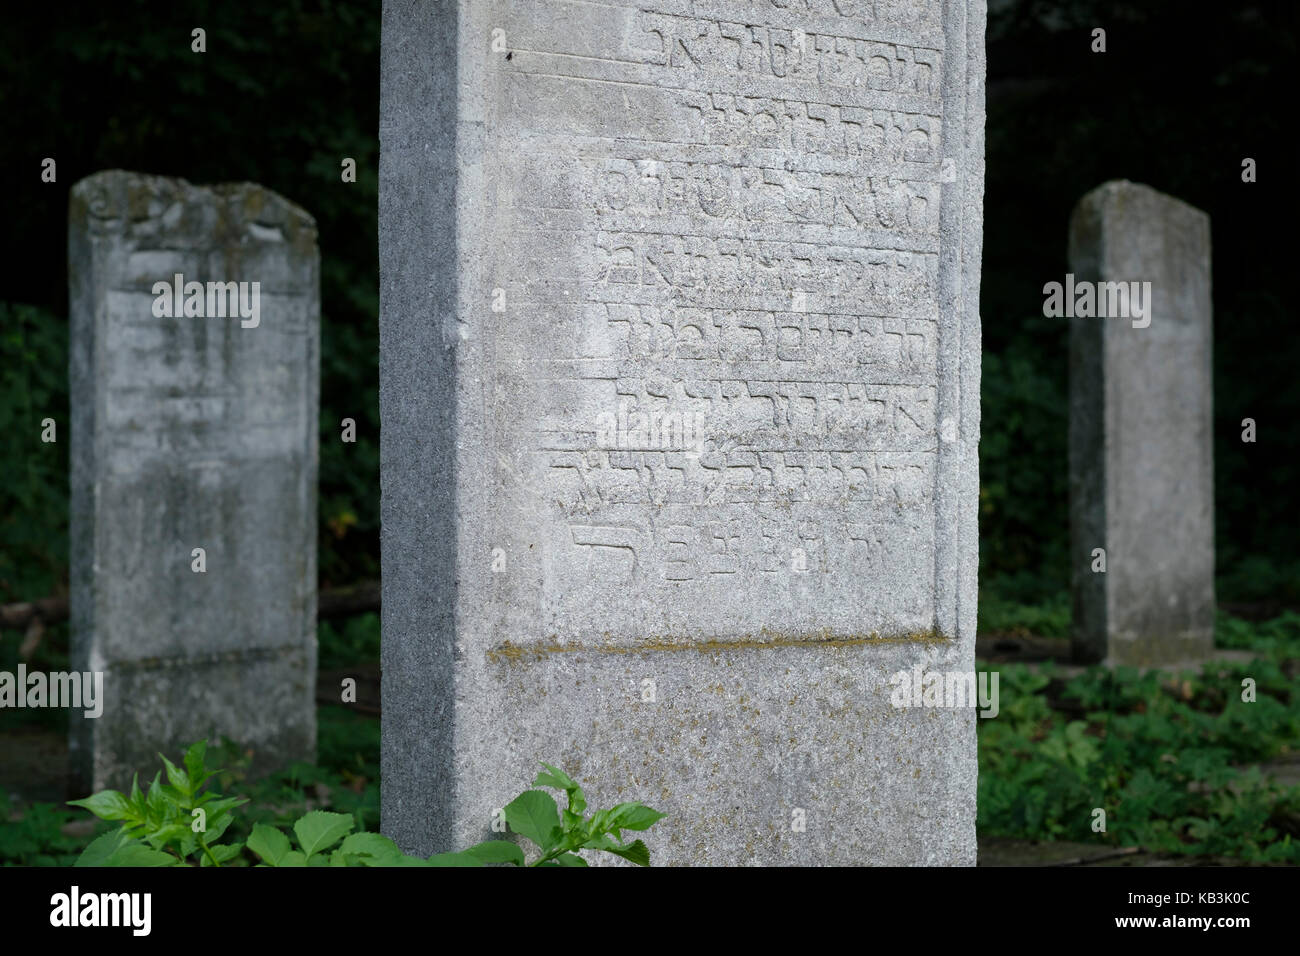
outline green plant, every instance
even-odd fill
[[[561,816],[553,798],[542,790],[527,790],[505,807],[506,820],[511,829],[536,843],[543,853],[533,866],[587,866],[586,862],[575,851],[582,849],[603,850],[642,866],[649,865],[649,851],[640,839],[623,844],[621,830],[644,831],[666,815],[637,802],[624,802],[608,810],[598,811],[588,818],[582,816],[587,806],[585,796],[580,786],[562,771],[548,764],[543,764],[548,771],[535,779],[533,787],[545,786],[566,792],[569,803]]]
[[[1253,863],[1300,863],[1300,789],[1268,780],[1257,765],[1289,756],[1300,738],[1300,695],[1294,692],[1294,676],[1300,656],[1300,615],[1286,614],[1273,621],[1255,623],[1220,617],[1218,644],[1257,652],[1253,661],[1209,661],[1198,675],[1094,667],[1065,680],[1051,666],[998,665],[1003,703],[997,720],[979,721],[978,825],[981,835],[1086,842],[1113,847],[1136,845],[1168,854],[1226,856]],[[1099,834],[1091,829],[1093,808],[1107,808],[1109,829]],[[1241,692],[1248,677],[1258,696],[1246,703]]]
[[[94,839],[77,861],[78,866],[150,866],[187,865],[197,855],[200,865],[219,865],[238,856],[243,844],[215,844],[235,818],[230,811],[248,801],[238,798],[224,798],[214,793],[200,794],[217,771],[208,771],[204,765],[206,740],[190,746],[180,768],[162,755],[169,783],[161,784],[161,772],[156,774],[147,792],[141,792],[136,775],[129,796],[110,789],[68,804],[83,807],[104,820],[123,822],[121,828]]]
[[[205,768],[206,740],[190,746],[180,768],[163,756],[168,782],[164,784],[159,771],[146,793],[134,781],[129,796],[110,789],[70,803],[123,826],[94,840],[75,862],[77,866],[215,866],[249,863],[245,851],[266,866],[479,866],[492,863],[527,864],[524,849],[510,840],[488,840],[461,852],[439,853],[427,859],[403,854],[394,842],[379,834],[356,829],[354,815],[313,809],[292,823],[293,841],[277,824],[257,822],[245,842],[217,843],[235,820],[231,810],[249,801],[204,791],[219,772]],[[567,794],[567,807],[561,814],[554,798],[543,790],[528,789],[503,808],[509,829],[535,843],[538,852],[531,866],[587,866],[578,850],[602,850],[642,866],[649,865],[649,851],[641,839],[623,843],[622,831],[644,831],[666,815],[635,801],[583,816],[588,804],[580,786],[559,768],[543,763],[546,772],[539,774],[531,786],[553,788]]]
[[[33,803],[18,811],[12,806],[9,796],[0,789],[0,865],[41,866],[70,865],[74,860],[85,839],[65,834],[61,828],[70,821],[71,810],[48,803]]]

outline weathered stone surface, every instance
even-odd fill
[[[410,852],[430,853],[490,837],[491,814],[531,781],[539,760],[558,762],[589,788],[593,805],[639,798],[670,814],[648,838],[658,863],[974,864],[976,745],[972,710],[894,709],[889,678],[899,670],[973,668],[980,340],[978,298],[983,172],[984,4],[977,2],[520,2],[384,4],[380,184],[384,740],[382,829]]]
[[[1072,318],[1070,343],[1070,472],[1074,653],[1078,659],[1142,667],[1191,661],[1212,651],[1215,612],[1214,577],[1212,382],[1212,313],[1210,283],[1210,224],[1207,214],[1143,185],[1120,181],[1105,183],[1079,201],[1070,223],[1069,259],[1076,282],[1150,283],[1149,314],[1140,318]],[[1106,573],[1094,572],[1093,551],[1105,549]]]
[[[225,735],[255,751],[255,770],[314,755],[317,434],[319,363],[319,264],[314,221],[304,211],[252,183],[199,188],[182,181],[113,170],[96,174],[73,186],[70,205],[71,409],[71,613],[75,669],[105,672],[106,706],[97,720],[72,715],[73,787],[81,791],[128,784],[133,770],[153,772],[159,750],[170,754],[195,739]],[[174,275],[205,284],[204,316],[160,317],[154,283],[174,284]],[[208,315],[207,282],[243,283],[250,314],[256,281],[257,319],[226,316]],[[206,549],[206,572],[192,571],[194,548]]]

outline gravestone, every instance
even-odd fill
[[[1215,614],[1214,563],[1212,392],[1212,320],[1210,286],[1210,223],[1207,214],[1144,185],[1115,180],[1080,199],[1070,223],[1069,259],[1075,287],[1096,284],[1096,303],[1129,296],[1128,315],[1072,317],[1070,335],[1070,493],[1073,602],[1073,652],[1078,660],[1136,666],[1156,666],[1195,661],[1212,651]]]
[[[983,2],[510,1],[495,3],[386,2],[382,19],[380,196],[383,593],[383,830],[409,852],[457,849],[492,836],[493,812],[531,782],[541,760],[559,764],[588,788],[592,807],[638,799],[670,814],[647,837],[656,864],[974,864],[976,751],[973,710],[893,707],[890,677],[915,668],[970,672],[974,662],[980,341],[978,307],[983,175]]]
[[[225,736],[254,751],[254,772],[314,756],[317,426],[319,391],[319,259],[313,218],[275,193],[253,184],[200,187],[175,179],[108,170],[75,184],[70,200],[71,608],[73,668],[103,672],[106,702],[100,718],[72,715],[72,786],[80,793],[128,784],[134,771],[151,778],[159,750],[171,757],[192,740]]]

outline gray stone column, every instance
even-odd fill
[[[104,673],[106,703],[100,718],[73,715],[71,744],[76,791],[125,786],[136,769],[153,776],[159,750],[170,755],[197,738],[225,735],[254,751],[257,771],[315,755],[316,480],[318,455],[319,345],[319,263],[315,223],[305,212],[268,190],[252,184],[200,187],[171,179],[110,170],[84,179],[72,189],[69,236],[71,335],[71,603],[74,669]]]
[[[540,759],[561,764],[589,789],[593,806],[638,798],[670,814],[647,837],[656,864],[974,864],[976,748],[973,709],[893,706],[891,679],[902,671],[972,671],[976,595],[980,340],[978,306],[983,177],[983,2],[780,2],[386,2],[383,23],[380,192],[384,738],[382,828],[409,852],[430,853],[490,838],[491,814],[530,782]]]
[[[1070,344],[1070,477],[1074,655],[1081,660],[1145,667],[1194,661],[1212,651],[1215,614],[1212,399],[1212,323],[1209,216],[1183,202],[1139,184],[1115,180],[1095,189],[1078,203],[1070,223],[1069,257],[1074,293],[1067,285],[1065,299],[1072,312]],[[1084,300],[1093,288],[1091,308]]]

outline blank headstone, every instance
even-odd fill
[[[973,669],[980,338],[978,304],[983,175],[984,3],[591,2],[513,0],[497,3],[386,2],[383,21],[380,199],[383,584],[383,830],[411,852],[453,849],[490,837],[493,812],[530,783],[541,759],[560,764],[590,789],[592,807],[638,798],[670,814],[648,837],[657,864],[974,864],[976,752],[973,710],[893,708],[890,676],[906,669]]]
[[[199,188],[180,180],[110,170],[80,181],[71,192],[69,250],[71,329],[71,603],[74,669],[104,672],[106,705],[97,720],[74,713],[72,728],[73,788],[81,791],[128,784],[133,770],[151,778],[159,750],[171,756],[194,739],[225,736],[254,751],[254,771],[314,756],[317,423],[319,366],[319,263],[315,223],[304,211],[253,183]],[[203,315],[175,315],[154,285],[175,281],[203,283]],[[243,283],[249,313],[257,292],[257,317],[234,316],[228,283]],[[206,571],[194,571],[197,548],[204,549]],[[207,283],[224,283],[209,302]]]
[[[1141,317],[1072,317],[1070,347],[1070,477],[1074,655],[1081,660],[1136,666],[1153,666],[1194,661],[1212,651],[1215,614],[1213,496],[1211,251],[1208,215],[1144,185],[1115,180],[1098,188],[1079,201],[1070,224],[1069,258],[1075,283],[1150,283],[1149,314]],[[1097,570],[1096,549],[1104,549],[1105,571]]]

